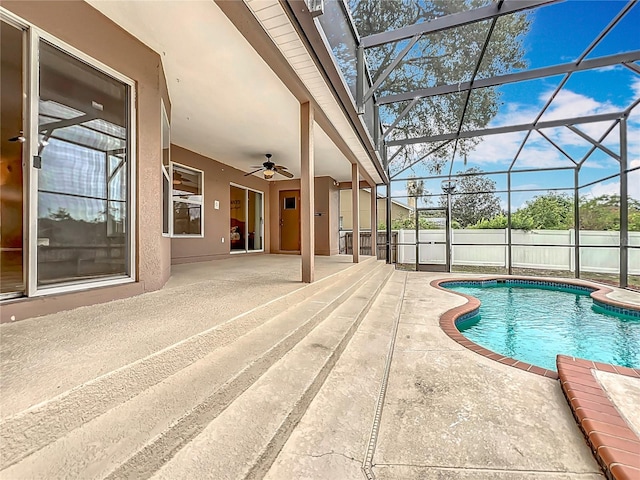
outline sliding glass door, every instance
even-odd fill
[[[74,290],[89,282],[97,286],[130,281],[134,278],[133,229],[133,81],[39,31],[4,10],[0,10],[1,118],[0,261],[0,298]]]
[[[129,273],[128,262],[130,245],[127,239],[128,207],[128,90],[127,86],[45,42],[40,41],[38,123],[40,167],[37,198],[37,286],[114,276],[125,276]]]
[[[234,185],[230,185],[230,249],[232,253],[255,251],[262,251],[264,248],[263,242],[264,236],[264,221],[263,214],[264,210],[263,199],[263,193],[240,186]]]
[[[24,106],[24,62],[23,53],[26,34],[23,29],[0,20],[0,103],[1,107],[0,130],[0,292],[0,298],[19,296],[25,292],[24,271],[24,208],[23,149],[25,140],[23,118]]]

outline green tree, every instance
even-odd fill
[[[512,216],[512,223],[514,217],[517,216],[521,219],[528,219],[531,223],[533,229],[562,230],[573,228],[574,222],[574,210],[573,199],[565,194],[560,194],[553,192],[549,192],[544,195],[536,196],[515,212]]]
[[[473,225],[468,227],[474,229],[506,229],[508,226],[508,216],[504,213],[500,213],[500,214],[490,219],[484,219]],[[511,219],[511,227],[512,229],[528,231],[534,229],[534,223],[532,219],[518,212],[514,212]]]
[[[490,22],[477,22],[422,37],[378,89],[380,96],[409,92],[430,86],[457,83],[469,79],[488,35]],[[485,6],[487,0],[349,0],[349,6],[359,33],[362,37],[432,20],[439,17]],[[527,12],[502,16],[496,24],[483,60],[476,75],[482,79],[522,69],[527,66],[524,56],[523,39],[531,26]],[[419,137],[440,134],[457,130],[467,92],[457,92],[452,94],[420,99],[391,134],[391,138]],[[496,88],[477,89],[470,97],[465,116],[465,129],[485,128],[498,112],[500,94]],[[366,49],[366,57],[374,79],[389,65],[406,44],[407,40]],[[390,124],[410,102],[398,102],[381,108],[381,119]],[[427,164],[431,171],[438,172],[445,161],[451,158],[453,143],[438,152]],[[420,155],[424,146],[407,146],[405,155],[399,155],[397,165],[402,167]],[[479,141],[478,139],[459,140],[457,150],[462,155],[469,153]]]
[[[480,169],[474,167],[468,169],[464,172],[457,172],[458,180],[457,187],[451,201],[451,212],[452,220],[456,222],[463,228],[476,224],[484,219],[489,220],[495,217],[501,213],[500,202],[495,193],[496,187],[496,183],[492,180],[484,175]],[[442,194],[439,198],[439,206],[443,208],[447,208],[447,196]]]
[[[416,181],[415,176],[410,176],[407,182],[407,196],[415,198],[415,206],[417,207],[421,201],[424,205],[428,205],[429,203],[428,191],[425,190],[424,181],[423,179],[417,180]]]
[[[580,228],[583,230],[601,230],[620,231],[620,195],[603,195],[598,197],[588,199],[583,197],[580,202]],[[628,202],[628,226],[630,231],[640,231],[640,202],[629,197]]]

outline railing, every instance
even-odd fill
[[[339,250],[341,254],[353,254],[353,231],[341,231],[340,233]],[[360,255],[372,255],[371,231],[360,231]],[[386,260],[386,231],[377,231],[377,259],[382,260]],[[397,242],[398,232],[392,232],[392,241],[391,256],[391,263],[396,263],[397,259],[397,248],[395,245]]]

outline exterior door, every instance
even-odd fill
[[[300,251],[300,190],[290,190],[279,192],[280,214],[280,251]]]
[[[446,208],[425,208],[416,210],[416,270],[423,271],[450,272],[450,226]]]
[[[23,160],[23,149],[25,140],[23,120],[23,101],[24,97],[23,72],[23,30],[2,21],[0,32],[0,92],[1,96],[0,145],[1,156],[0,161],[0,298],[18,296],[25,292],[24,259],[23,252],[24,236],[23,207],[24,203]]]

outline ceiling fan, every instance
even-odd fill
[[[288,178],[292,178],[295,176],[287,171],[287,167],[281,165],[277,165],[271,161],[272,154],[266,154],[267,161],[266,161],[260,166],[251,166],[251,168],[255,168],[257,169],[244,175],[244,176],[248,176],[258,172],[262,171],[265,179],[270,179],[277,173],[284,176]]]

